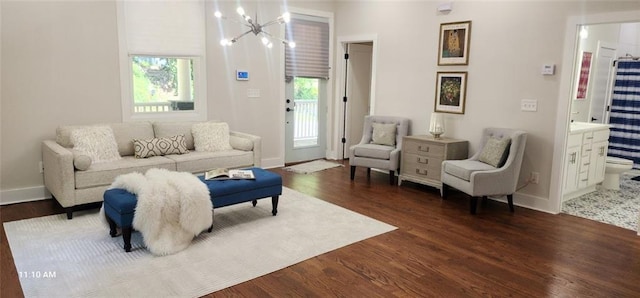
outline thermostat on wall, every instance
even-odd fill
[[[249,80],[249,75],[248,71],[244,70],[236,70],[236,80],[243,81]]]

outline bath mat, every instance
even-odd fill
[[[332,162],[325,160],[315,160],[315,161],[299,164],[292,166],[284,168],[285,170],[303,174],[307,174],[328,169],[331,168],[344,166],[338,163]]]

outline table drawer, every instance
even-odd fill
[[[406,139],[403,144],[403,151],[407,153],[411,153],[423,156],[436,156],[440,157],[444,156],[444,145],[440,144],[425,142],[420,142],[410,139]]]
[[[438,169],[420,164],[403,164],[402,175],[411,176],[423,179],[431,179],[439,181],[441,176],[441,172],[439,168]]]

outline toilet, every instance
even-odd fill
[[[633,167],[633,161],[631,160],[620,158],[607,156],[606,160],[605,177],[602,185],[605,189],[618,190],[620,189],[620,175],[625,172],[631,170]]]

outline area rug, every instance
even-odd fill
[[[307,174],[328,169],[331,168],[344,166],[338,163],[320,159],[322,160],[317,160],[309,162],[298,164],[293,166],[285,167],[285,170],[303,174]]]
[[[562,212],[572,215],[605,223],[632,230],[637,230],[640,211],[640,182],[631,179],[640,174],[640,170],[633,170],[621,175],[620,184],[620,190],[610,190],[597,186],[597,191],[563,202]]]
[[[143,297],[163,296],[198,297],[270,273],[332,250],[396,229],[390,225],[284,187],[279,203],[277,216],[272,216],[270,199],[260,200],[255,208],[249,203],[214,209],[214,232],[200,234],[187,249],[176,254],[162,257],[154,257],[144,247],[140,234],[136,232],[132,235],[132,252],[124,253],[121,237],[110,238],[107,227],[96,211],[74,213],[73,220],[67,220],[64,214],[4,223],[4,226],[25,297],[55,296],[62,297]]]

